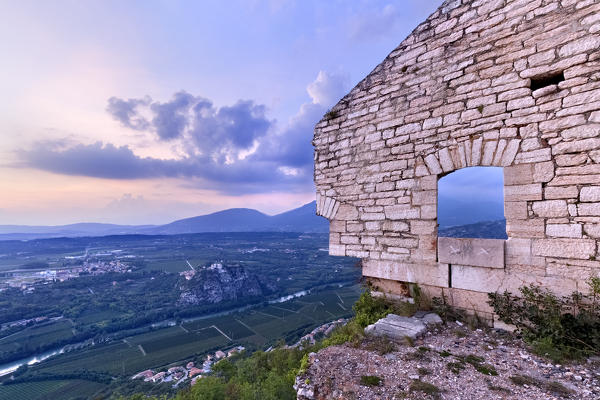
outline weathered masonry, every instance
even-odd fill
[[[417,283],[435,297],[443,295],[456,306],[489,314],[486,293],[506,289],[515,292],[520,285],[536,283],[564,295],[576,290],[589,291],[584,279],[600,271],[599,241],[600,237],[600,0],[447,0],[317,124],[314,139],[318,213],[330,220],[330,254],[363,258],[363,274],[384,292],[403,296],[409,283]],[[437,239],[437,181],[447,173],[470,166],[495,166],[504,168],[504,194],[508,241]]]

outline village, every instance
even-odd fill
[[[174,388],[186,380],[190,379],[190,385],[194,385],[198,380],[212,372],[212,367],[215,362],[231,357],[245,350],[244,346],[238,346],[225,351],[219,350],[212,354],[207,354],[201,366],[191,361],[184,366],[174,366],[169,368],[165,371],[156,372],[151,369],[145,370],[132,376],[131,379],[142,379],[146,382],[157,383],[167,383],[174,382],[172,386]]]
[[[219,350],[214,353],[206,355],[201,365],[197,364],[192,361],[186,363],[185,366],[181,365],[169,367],[166,371],[156,371],[152,369],[148,369],[135,374],[131,378],[132,380],[141,379],[145,382],[149,382],[158,384],[165,383],[172,383],[172,387],[175,388],[188,379],[192,386],[200,379],[212,373],[213,365],[217,362],[231,357],[246,350],[244,346],[237,346],[227,350]],[[308,345],[313,345],[318,340],[329,335],[336,327],[344,325],[349,321],[345,318],[341,318],[314,328],[311,332],[301,337],[297,342],[292,345],[287,345],[283,348],[297,348],[301,349]],[[272,351],[274,347],[269,347],[266,352]]]
[[[131,272],[131,266],[118,260],[106,261],[84,261],[82,264],[59,269],[46,269],[39,271],[31,271],[17,270],[4,273],[7,277],[0,280],[0,292],[9,288],[18,288],[25,294],[33,292],[36,285],[48,284],[55,282],[60,282],[85,276],[90,276],[99,275],[111,272],[116,273],[120,273]]]

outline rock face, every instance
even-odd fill
[[[415,282],[431,295],[443,297],[454,306],[477,311],[480,316],[493,319],[486,292],[510,290],[515,293],[521,285],[539,284],[565,296],[573,291],[589,292],[585,279],[600,270],[598,243],[600,236],[600,18],[600,2],[587,0],[446,0],[439,9],[415,30],[317,124],[314,137],[317,213],[330,220],[330,254],[363,258],[363,273],[376,287],[384,287],[392,294]],[[499,263],[484,266],[470,264],[477,254],[444,262],[438,258],[437,212],[437,180],[456,170],[475,166],[496,166],[504,169],[504,200],[507,238]]]
[[[270,289],[263,287],[256,276],[247,272],[243,267],[237,266],[225,266],[219,262],[206,267],[200,267],[190,280],[183,281],[180,288],[181,292],[179,303],[183,305],[194,305],[212,303],[218,303],[224,301],[234,301],[248,297],[263,296],[270,293]]]

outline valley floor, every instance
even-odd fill
[[[559,365],[530,353],[522,342],[506,332],[496,331],[485,332],[479,329],[473,331],[456,323],[450,323],[426,333],[425,338],[415,341],[414,346],[392,344],[382,339],[365,339],[358,347],[349,344],[329,347],[309,356],[309,366],[306,373],[297,378],[299,389],[298,400],[327,399],[444,399],[463,400],[520,399],[537,400],[562,399],[600,399],[600,359],[569,365]]]

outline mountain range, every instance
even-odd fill
[[[121,235],[131,234],[164,235],[215,232],[285,232],[328,233],[329,225],[326,219],[316,215],[316,202],[314,201],[298,208],[271,216],[253,209],[243,208],[233,208],[205,215],[182,219],[163,225],[125,225],[94,223],[79,223],[67,225],[51,226],[0,225],[0,240],[25,240],[46,238]],[[462,200],[450,198],[440,198],[438,208],[438,222],[441,230],[484,221],[497,221],[503,219],[503,204],[487,202],[480,199]],[[477,225],[468,229],[469,231],[490,228]],[[502,231],[501,227],[493,226],[493,231]]]
[[[96,223],[81,223],[53,226],[0,225],[0,240],[24,240],[59,237],[76,237],[136,234],[161,235],[214,232],[305,232],[309,233],[320,232],[328,233],[329,225],[325,218],[316,215],[316,202],[314,201],[298,208],[272,216],[265,214],[253,209],[241,208],[233,208],[205,215],[182,219],[163,225],[123,225]]]

